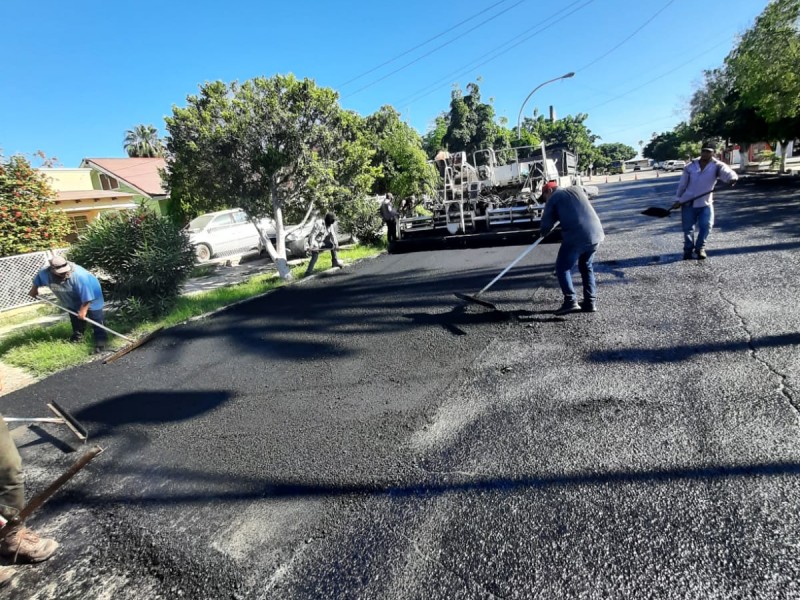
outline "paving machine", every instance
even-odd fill
[[[488,237],[513,231],[521,232],[538,230],[544,205],[537,202],[546,181],[556,181],[562,186],[572,185],[575,177],[548,155],[543,144],[539,147],[530,146],[497,150],[485,149],[475,152],[470,159],[465,152],[448,153],[442,151],[433,159],[441,177],[442,185],[437,197],[426,201],[427,215],[404,215],[398,219],[399,247],[405,242],[441,237],[476,236]]]

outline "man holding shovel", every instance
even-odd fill
[[[73,332],[70,342],[82,342],[86,326],[86,317],[102,325],[104,321],[103,305],[104,301],[100,284],[97,278],[84,268],[69,262],[61,256],[55,256],[49,260],[49,266],[41,269],[34,279],[33,286],[29,293],[35,299],[38,295],[38,288],[44,286],[49,287],[64,308],[75,312],[78,316],[70,314],[70,318]],[[95,346],[95,352],[99,354],[104,351],[108,334],[101,328],[93,325]]]
[[[715,146],[709,142],[704,142],[700,158],[694,160],[683,170],[672,209],[681,208],[681,215],[684,241],[683,250],[683,260],[691,260],[694,252],[699,260],[707,259],[705,245],[714,223],[713,190],[718,179],[733,186],[739,177],[729,166],[713,157]]]

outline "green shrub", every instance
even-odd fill
[[[121,302],[121,314],[135,320],[148,316],[158,316],[169,310],[174,304],[179,294],[181,286],[190,275],[195,263],[195,255],[186,233],[166,217],[161,217],[144,207],[133,211],[104,214],[94,221],[69,252],[69,259],[88,269],[100,270],[104,291],[109,299]]]
[[[378,243],[382,236],[383,222],[380,215],[380,206],[374,198],[361,196],[353,199],[345,204],[338,215],[342,230],[350,233],[360,242],[368,245]]]

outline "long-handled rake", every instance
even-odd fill
[[[552,229],[545,234],[539,236],[535,242],[534,242],[513,261],[499,274],[483,288],[476,293],[471,295],[455,292],[454,295],[458,298],[465,301],[479,304],[493,310],[498,310],[496,305],[479,297],[490,288],[512,268],[540,244],[543,239],[547,237],[560,223],[556,221]]]
[[[104,450],[99,446],[94,446],[84,453],[85,454],[44,490],[30,500],[26,506],[21,510],[17,516],[12,519],[7,520],[0,518],[0,538],[4,535],[12,528],[21,524],[36,510],[41,506],[57,491],[76,474],[84,468],[90,462]]]
[[[8,417],[3,417],[3,420],[8,423],[37,423],[62,424],[68,427],[81,442],[85,443],[88,437],[88,432],[67,410],[54,401],[47,404],[48,409],[55,415],[54,417],[34,418]]]
[[[112,362],[149,341],[159,333],[164,328],[158,328],[136,340],[115,331],[85,316],[84,320],[91,324],[104,330],[128,342],[129,344],[103,360],[104,364]],[[45,298],[37,297],[37,299],[53,306],[63,311],[80,318],[77,313]]]

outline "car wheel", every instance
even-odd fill
[[[206,244],[198,244],[195,248],[195,254],[198,261],[202,263],[207,261],[211,259],[212,253],[210,247]]]

